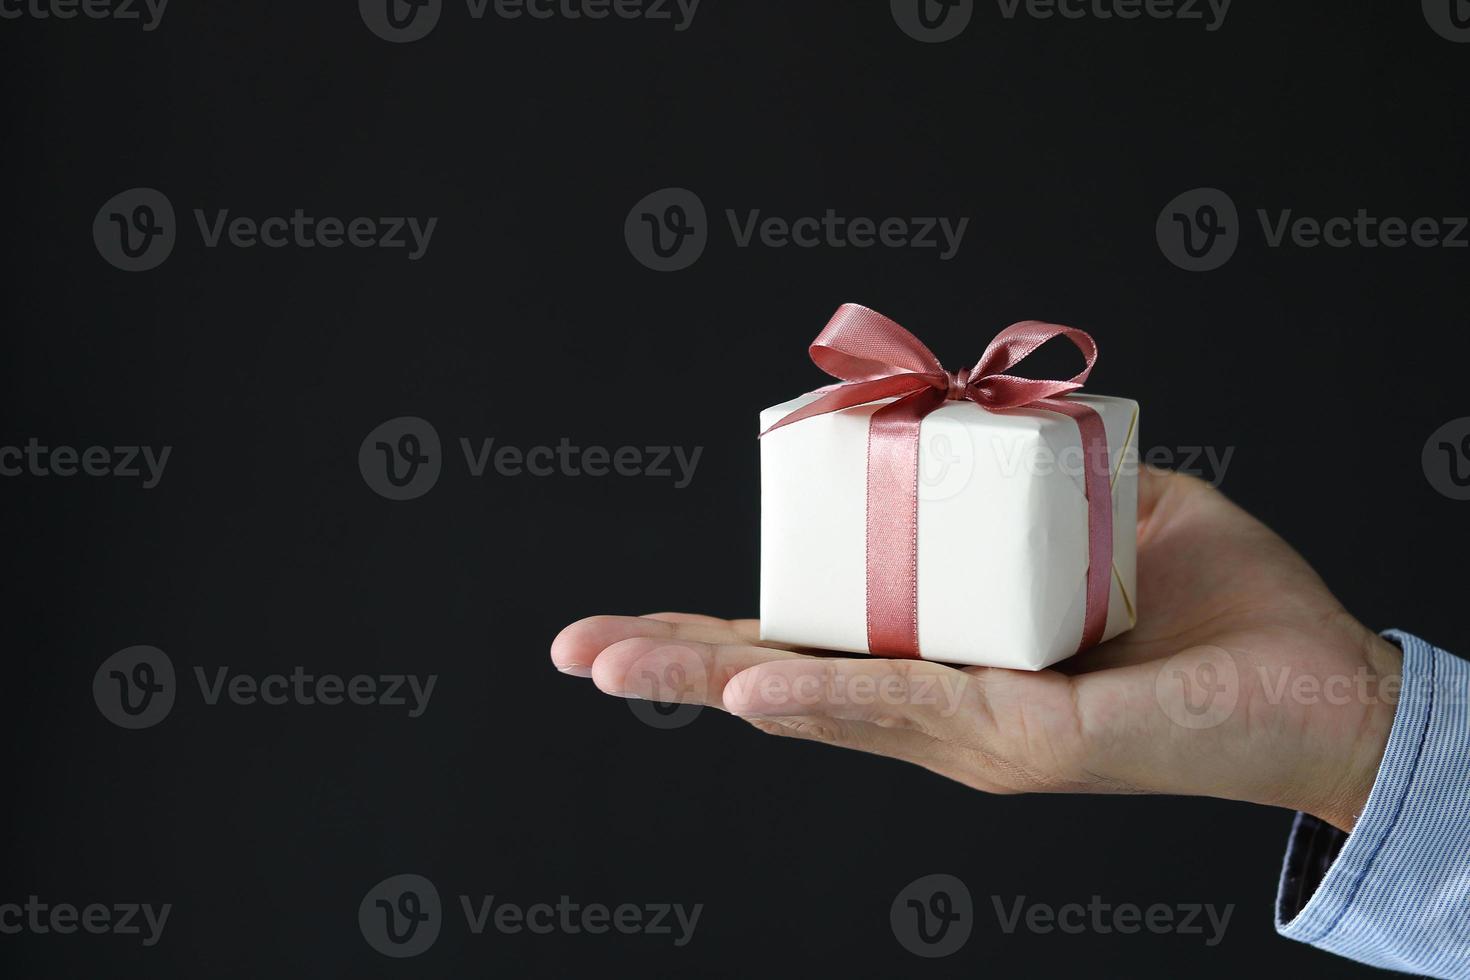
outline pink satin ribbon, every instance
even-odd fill
[[[810,356],[820,369],[846,383],[819,389],[820,398],[782,418],[761,435],[802,420],[887,398],[897,398],[872,414],[868,438],[866,560],[868,647],[875,656],[918,658],[918,492],[921,422],[947,400],[970,400],[991,413],[1023,408],[1043,409],[1066,414],[1077,423],[1082,440],[1088,517],[1089,556],[1084,623],[1078,652],[1100,642],[1107,624],[1113,540],[1109,455],[1106,432],[1100,415],[1087,405],[1061,397],[1082,387],[1096,361],[1097,347],[1092,337],[1080,329],[1034,321],[1016,323],[998,333],[973,369],[948,372],[922,342],[897,323],[861,305],[844,304],[810,346]],[[1064,336],[1082,351],[1086,367],[1068,381],[1031,379],[1005,373],[1047,341]]]

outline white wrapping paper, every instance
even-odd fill
[[[1081,441],[1077,425],[1070,417],[1037,409],[992,414],[970,401],[948,401],[921,422],[918,521],[918,634],[924,660],[1036,670],[1075,654],[1082,633],[1088,557],[1088,528]],[[767,640],[846,652],[867,653],[866,566],[866,462],[869,418],[882,401],[788,424],[762,438],[761,637]],[[1135,622],[1138,403],[1127,399],[1083,394],[1068,396],[1099,411],[1107,432],[1112,477],[1113,547],[1110,603],[1104,640],[1128,630]],[[761,431],[816,397],[805,395],[761,412]]]

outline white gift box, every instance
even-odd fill
[[[1039,670],[1077,652],[1084,623],[1089,540],[1081,436],[1070,416],[1035,408],[993,413],[970,401],[947,401],[921,421],[917,527],[917,613],[919,648],[924,659],[960,664]],[[761,638],[772,641],[844,652],[867,653],[866,546],[868,419],[886,400],[804,419],[762,436]],[[1137,402],[1121,398],[1076,393],[1066,397],[1096,409],[1105,424],[1110,458],[1113,547],[1110,596],[1104,640],[1125,632],[1136,622]],[[817,398],[810,393],[761,412],[760,431]]]

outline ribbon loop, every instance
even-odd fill
[[[1015,323],[998,333],[974,368],[949,372],[918,338],[894,321],[859,304],[843,304],[808,349],[815,365],[844,383],[823,390],[823,398],[779,420],[767,432],[802,419],[885,398],[899,397],[930,387],[945,393],[945,400],[971,400],[992,411],[1019,408],[1083,388],[1099,353],[1094,338],[1080,329],[1032,320]],[[1072,342],[1084,356],[1085,367],[1069,380],[1030,379],[1005,373],[1049,341],[1060,336]]]
[[[815,364],[825,372],[844,381],[855,382],[901,374],[942,375],[944,371],[937,358],[915,336],[891,319],[858,304],[844,304],[811,345],[809,353]]]

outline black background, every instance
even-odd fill
[[[865,302],[917,331],[948,364],[971,363],[998,327],[1031,316],[1088,328],[1104,352],[1090,387],[1141,402],[1143,447],[1236,447],[1223,488],[1297,544],[1365,624],[1406,627],[1450,649],[1469,650],[1459,566],[1469,507],[1434,492],[1419,462],[1428,434],[1465,411],[1465,250],[1266,247],[1253,213],[1467,215],[1467,47],[1439,38],[1414,4],[1236,2],[1217,33],[1197,22],[1004,19],[986,2],[958,40],[922,45],[899,32],[885,3],[704,1],[689,31],[643,21],[474,21],[453,1],[427,39],[397,46],[369,34],[352,3],[173,3],[155,32],[115,21],[4,20],[10,201],[3,228],[5,347],[0,444],[174,446],[163,480],[4,478],[7,845],[0,901],[174,903],[162,944],[114,936],[0,936],[10,976],[486,976],[648,972],[657,975],[1239,975],[1243,970],[1348,975],[1372,972],[1275,936],[1271,910],[1289,813],[1209,800],[984,796],[898,763],[767,737],[711,709],[683,730],[663,733],[546,661],[557,629],[585,614],[675,609],[754,616],[758,553],[757,410],[823,383],[804,348],[841,301]],[[423,718],[392,708],[204,705],[191,669],[439,674]],[[468,935],[454,905],[461,892],[513,902],[704,903],[696,937]],[[401,250],[202,247],[191,209],[260,216],[437,215],[429,253],[412,263]],[[736,248],[723,211],[818,216],[830,207],[845,215],[970,217],[955,260],[922,249]],[[1003,934],[988,896],[1063,904],[1096,894],[1111,902],[1235,904],[1225,942],[1208,949],[1200,936]],[[504,443],[705,447],[692,485],[634,478],[468,476],[458,438]],[[114,728],[91,703],[91,676],[108,654],[136,643],[165,649],[187,682],[170,717],[143,732]],[[426,874],[452,908],[439,942],[417,960],[385,960],[357,932],[356,904],[384,876]],[[977,898],[976,935],[949,960],[918,960],[893,939],[887,907],[903,885],[933,871],[959,875]],[[1171,197],[1200,185],[1228,190],[1248,227],[1236,257],[1215,273],[1184,273],[1160,254],[1153,221]],[[633,261],[622,235],[633,202],[666,185],[696,190],[712,216],[710,247],[692,269],[660,275]],[[135,185],[160,188],[179,212],[180,243],[159,269],[129,275],[101,260],[89,229],[102,202]],[[356,451],[371,428],[402,414],[431,420],[445,443],[444,475],[422,499],[391,503],[364,485]]]

